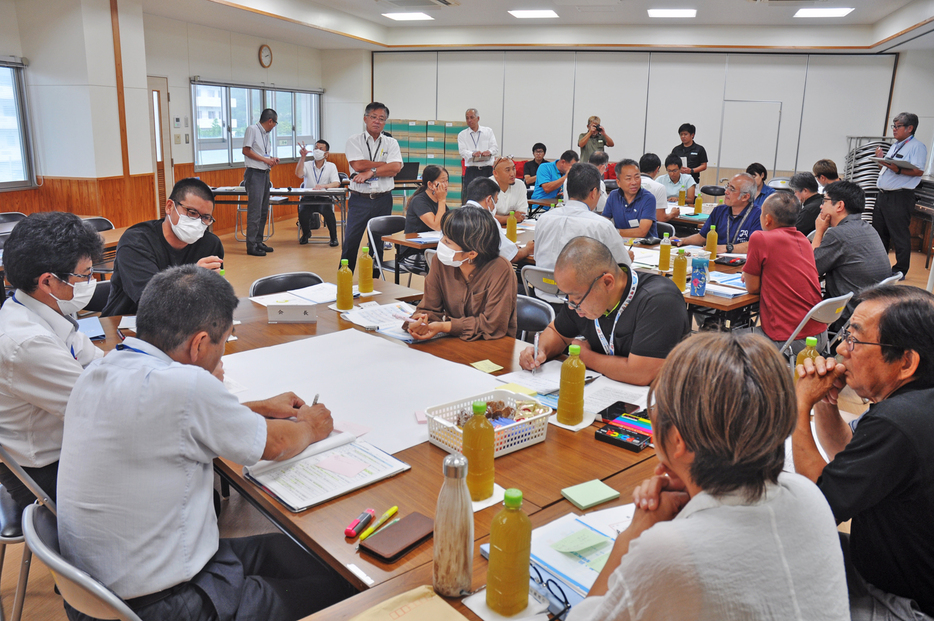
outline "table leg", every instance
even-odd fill
[[[398,285],[400,284],[400,261],[399,257],[401,253],[401,245],[397,244],[395,245],[396,253],[396,257],[394,262],[395,268],[395,284]]]

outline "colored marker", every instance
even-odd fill
[[[345,536],[352,538],[357,536],[369,523],[375,515],[375,510],[369,507],[354,520],[350,524],[345,530]]]
[[[397,512],[398,508],[397,506],[393,506],[382,515],[377,522],[365,530],[360,537],[360,541],[362,541],[371,535],[377,529],[381,526],[391,517]]]

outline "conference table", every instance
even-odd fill
[[[319,190],[298,187],[270,188],[270,207],[268,213],[264,240],[269,239],[274,233],[274,223],[273,206],[278,205],[292,204],[299,205],[303,198],[326,198],[339,207],[341,216],[339,222],[342,232],[342,241],[345,235],[344,228],[347,209],[347,189],[342,187]],[[240,214],[246,212],[246,208],[240,207],[247,203],[247,192],[244,186],[224,186],[213,188],[215,205],[237,205],[237,210],[234,237],[237,241],[245,241],[245,229],[242,224]],[[326,243],[323,239],[320,243]]]
[[[398,595],[420,584],[431,584],[433,538],[421,543],[391,564],[357,551],[355,542],[342,535],[348,523],[369,506],[380,512],[396,504],[402,517],[416,511],[433,518],[439,490],[443,481],[442,464],[447,452],[425,441],[393,455],[411,466],[409,470],[295,514],[243,475],[241,466],[225,459],[215,460],[215,470],[236,490],[298,544],[317,555],[359,589],[362,593],[314,616],[323,619],[346,618],[369,607],[370,603]],[[627,503],[634,486],[650,475],[655,464],[653,448],[634,453],[595,440],[596,423],[576,433],[550,425],[545,441],[497,458],[495,481],[504,488],[517,487],[524,492],[524,509],[538,525],[576,509],[560,494],[564,487],[595,479],[615,482]],[[243,298],[235,313],[237,339],[226,344],[226,355],[345,330],[362,329],[329,310],[320,310],[315,324],[267,324],[267,308]],[[410,345],[394,342],[455,363],[467,364],[487,359],[503,367],[497,374],[519,370],[518,355],[528,344],[511,338],[468,342],[452,337]],[[479,557],[478,546],[488,540],[491,521],[501,507],[492,506],[475,513],[475,542],[474,585],[485,584],[485,562]],[[379,280],[374,283],[379,294],[368,299],[384,304],[396,300],[415,301],[422,292]],[[106,335],[104,350],[115,347],[120,338],[116,330],[120,317],[101,318]],[[390,370],[392,361],[370,361],[371,365]],[[627,478],[613,479],[631,470]],[[389,338],[375,333],[370,338]]]

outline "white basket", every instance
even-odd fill
[[[459,401],[431,407],[426,410],[429,432],[429,442],[451,453],[462,452],[463,432],[455,423],[460,412],[466,410],[472,413],[472,404],[476,401],[503,401],[506,406],[515,408],[517,401],[536,401],[534,398],[504,390],[495,390]],[[496,429],[494,440],[494,457],[498,457],[528,446],[544,441],[547,433],[548,420],[553,411],[549,408],[547,412]]]

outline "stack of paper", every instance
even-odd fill
[[[383,305],[373,302],[362,304],[352,310],[342,314],[343,318],[372,331],[400,328],[416,310],[414,307],[404,302],[399,302]]]
[[[706,294],[712,295],[729,299],[731,299],[748,293],[744,290],[729,286],[724,286],[711,283],[708,282],[706,286]]]
[[[742,280],[742,273],[727,274],[720,272],[712,272],[709,277],[714,280],[719,284],[746,290],[745,284]]]

